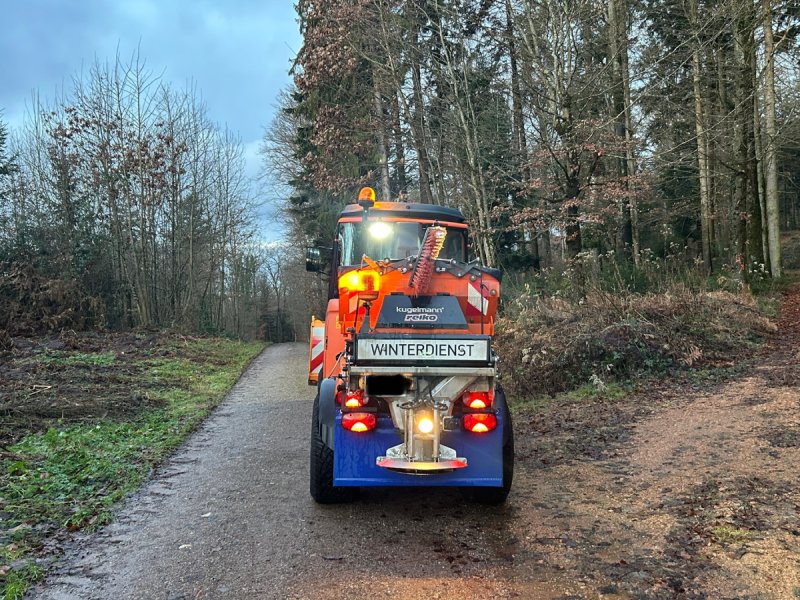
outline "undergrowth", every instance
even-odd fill
[[[216,339],[174,340],[161,350],[162,357],[143,355],[140,360],[142,393],[156,396],[154,406],[125,419],[102,418],[75,424],[55,423],[48,430],[28,434],[4,450],[0,478],[0,577],[4,600],[20,599],[27,587],[42,575],[42,567],[33,559],[46,540],[68,530],[92,530],[110,521],[113,505],[141,484],[153,468],[178,446],[220,400],[237,379],[246,365],[264,346],[259,343],[245,343]],[[114,361],[114,353],[104,352],[88,353],[46,352],[37,357],[42,363],[60,361],[67,365],[106,366]]]
[[[662,374],[676,368],[731,367],[744,352],[776,329],[764,313],[774,305],[774,300],[754,298],[751,287],[756,280],[763,289],[769,287],[758,274],[743,274],[734,269],[723,270],[712,277],[703,277],[679,259],[657,259],[645,253],[638,266],[617,263],[612,256],[595,256],[581,255],[565,269],[539,272],[518,285],[510,294],[506,286],[504,313],[498,322],[498,333],[495,343],[502,361],[505,387],[511,397],[523,400],[588,387],[600,390],[615,382],[628,382],[643,376]]]

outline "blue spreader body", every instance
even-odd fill
[[[456,486],[471,487],[501,487],[503,482],[503,463],[502,452],[504,424],[503,411],[497,411],[497,428],[481,435],[462,430],[442,432],[441,443],[455,450],[458,457],[466,458],[469,466],[448,472],[419,475],[392,471],[377,465],[375,460],[380,456],[385,456],[387,449],[403,442],[402,433],[395,429],[390,416],[385,414],[378,415],[377,428],[369,432],[354,433],[343,428],[341,424],[342,413],[337,407],[334,430],[334,486],[385,486],[418,487]]]

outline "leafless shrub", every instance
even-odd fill
[[[39,274],[29,265],[14,264],[6,272],[0,272],[0,331],[4,331],[7,336],[20,336],[54,332],[64,329],[73,329],[82,330],[96,328],[104,323],[104,306],[100,300],[85,293],[74,280],[50,279]]]
[[[661,294],[616,294],[595,290],[579,300],[572,301],[561,298],[542,298],[526,303],[523,311],[500,319],[497,347],[503,361],[506,387],[512,394],[525,396],[556,393],[594,381],[624,380],[646,372],[663,372],[667,369],[729,364],[741,355],[742,350],[754,345],[758,338],[774,331],[775,327],[759,310],[751,296],[721,291],[697,293],[682,286],[674,286],[669,292]]]

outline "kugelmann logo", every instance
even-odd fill
[[[412,313],[417,314],[421,313],[434,314],[440,314],[445,310],[444,307],[395,307],[396,313]]]

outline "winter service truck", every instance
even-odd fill
[[[497,380],[497,359],[492,346],[500,290],[501,272],[468,259],[468,224],[460,211],[439,205],[399,202],[376,202],[372,188],[363,188],[356,203],[345,207],[339,217],[332,248],[307,248],[307,270],[329,273],[329,298],[324,322],[312,317],[308,383],[318,386],[313,408],[310,450],[310,493],[318,503],[349,502],[360,487],[373,486],[455,487],[479,503],[502,504],[512,485],[514,455],[512,422],[505,396]]]

